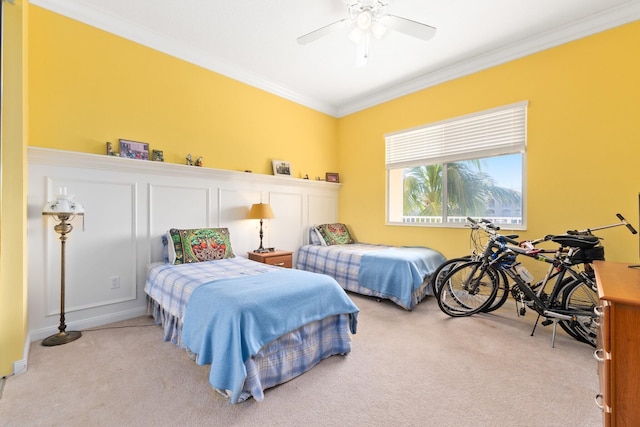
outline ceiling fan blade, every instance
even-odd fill
[[[435,34],[437,28],[411,20],[393,15],[387,15],[385,18],[385,24],[389,27],[395,30],[426,41],[430,40]]]
[[[303,45],[314,41],[337,30],[348,27],[349,22],[347,19],[342,19],[342,20],[334,22],[297,38],[297,42]]]

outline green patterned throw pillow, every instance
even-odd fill
[[[230,240],[229,232],[227,228],[201,228],[197,229],[172,229],[169,231],[176,256],[173,264],[182,264],[215,260],[230,258],[234,257]]]
[[[339,223],[332,224],[323,224],[316,227],[318,231],[322,237],[325,241],[327,245],[348,244],[352,244],[356,242],[351,236],[348,229],[345,224]]]

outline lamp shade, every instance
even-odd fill
[[[56,200],[47,202],[44,206],[42,211],[43,215],[83,215],[85,211],[81,204],[73,200],[73,195],[68,195],[65,188],[60,190],[60,194],[56,196]]]
[[[258,204],[253,204],[250,209],[248,216],[248,219],[269,219],[275,217],[272,209],[269,204],[260,203]]]

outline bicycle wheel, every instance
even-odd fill
[[[446,276],[448,274],[458,265],[462,263],[469,262],[471,259],[470,255],[465,257],[453,258],[446,261],[439,266],[434,272],[431,278],[431,282],[433,294],[438,298],[438,291],[443,283]]]
[[[449,273],[444,277],[442,285],[438,291],[438,304],[441,310],[452,317],[456,317],[469,316],[481,311],[492,304],[500,284],[495,271],[480,261],[471,261],[457,266]]]
[[[577,321],[569,323],[572,329],[581,339],[581,341],[585,342],[596,348],[596,335],[598,327],[596,315],[594,309],[598,304],[599,300],[596,292],[590,284],[583,280],[581,280],[567,286],[563,293],[563,309],[569,314],[575,315]]]
[[[555,299],[551,304],[549,308],[552,310],[557,309],[562,309],[563,305],[563,300],[565,297],[565,295],[569,289],[574,287],[577,282],[573,277],[565,277],[559,285],[559,290],[558,295]],[[561,327],[568,335],[577,340],[583,342],[587,343],[587,341],[577,332],[572,324],[572,321],[565,320],[561,320],[558,322]]]
[[[510,292],[510,288],[507,275],[503,270],[494,270],[499,280],[499,285],[495,296],[492,303],[481,311],[487,313],[488,313],[498,309],[502,307],[508,298]]]

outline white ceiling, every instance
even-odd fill
[[[356,47],[348,38],[348,29],[341,30],[306,45],[297,44],[296,38],[347,16],[344,0],[32,0],[31,3],[132,40],[334,116],[340,117],[420,89],[604,30],[640,19],[640,0],[388,0],[388,13],[437,27],[436,36],[427,42],[391,30],[380,40],[372,40],[368,66],[356,67]]]

